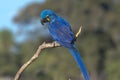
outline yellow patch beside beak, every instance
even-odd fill
[[[50,22],[50,18],[46,18],[46,20]]]

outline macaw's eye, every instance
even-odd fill
[[[50,16],[48,15],[46,15],[46,18]]]

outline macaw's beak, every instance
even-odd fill
[[[46,18],[42,18],[44,19],[41,19],[41,24],[44,25],[44,23],[50,22],[50,19]]]

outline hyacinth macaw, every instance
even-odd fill
[[[74,43],[76,39],[72,31],[70,24],[69,25],[68,21],[61,17],[51,10],[47,9],[46,9],[42,11],[40,15],[41,19],[41,24],[44,25],[42,24],[47,23],[49,30],[50,34],[55,41],[56,41],[62,46],[66,47],[68,50],[69,48],[69,50],[73,56],[78,65],[78,66],[80,69],[83,75],[84,79],[85,80],[90,80],[89,76],[84,64],[82,59],[79,53],[76,48]]]

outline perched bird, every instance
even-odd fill
[[[45,25],[43,24],[47,23],[49,30],[50,34],[55,41],[56,41],[62,46],[66,47],[68,50],[69,48],[69,50],[73,56],[78,65],[78,66],[82,72],[83,76],[84,76],[84,80],[90,80],[88,73],[85,67],[82,59],[79,53],[76,48],[74,43],[76,39],[72,31],[70,24],[69,25],[68,21],[61,17],[51,10],[47,9],[46,9],[42,11],[40,15],[41,19],[41,24]]]

